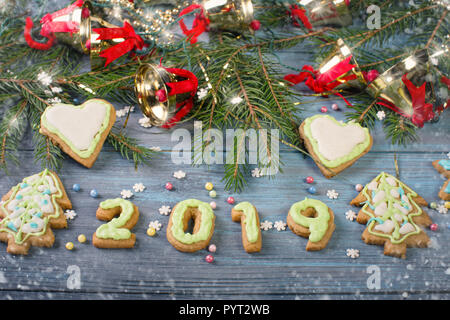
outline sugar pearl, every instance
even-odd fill
[[[432,209],[436,209],[437,207],[437,206],[436,202],[431,202],[429,205],[430,208]]]
[[[79,242],[82,243],[86,242],[86,236],[84,234],[80,234],[77,239],[78,239]]]
[[[309,176],[307,177],[306,178],[306,182],[310,184],[314,182],[314,178],[310,176]]]
[[[209,254],[205,257],[205,261],[209,263],[211,263],[215,260],[214,259],[213,255]]]
[[[328,110],[326,106],[322,106],[324,107],[321,107],[320,111],[323,113],[329,112],[328,111]]]
[[[437,231],[438,227],[438,224],[434,224],[436,223],[430,225],[430,230],[435,231]]]
[[[315,187],[311,186],[307,191],[311,194],[315,194],[317,191]]]
[[[73,190],[73,191],[77,192],[81,190],[79,189],[81,189],[79,184],[74,184],[72,188]]]
[[[227,198],[227,202],[230,204],[234,204],[235,200],[234,198],[230,196],[230,197]]]
[[[216,202],[212,201],[211,203],[210,201],[210,205],[212,209],[216,209],[217,205]]]
[[[358,192],[362,191],[363,187],[363,185],[361,184],[356,184],[355,186],[355,190]]]
[[[217,196],[217,192],[215,190],[211,190],[209,193],[209,195],[211,198],[215,198]]]
[[[216,245],[212,244],[210,246],[209,244],[208,251],[212,253],[216,252],[217,248]]]
[[[339,106],[335,103],[333,104],[332,105],[332,110],[336,111],[339,110]]]
[[[92,189],[90,192],[90,196],[94,198],[97,198],[98,197],[98,193],[96,189]]]
[[[166,189],[169,190],[169,191],[173,189],[173,187],[172,183],[168,182],[167,182],[165,186]]]
[[[74,246],[75,245],[71,242],[67,242],[65,246],[67,250],[73,250]]]
[[[147,235],[153,237],[156,233],[156,229],[152,227],[151,227],[147,229]]]
[[[207,182],[205,185],[205,189],[209,191],[211,191],[213,188],[214,187],[212,183],[211,182]]]

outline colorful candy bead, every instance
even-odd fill
[[[173,188],[173,187],[172,183],[168,182],[167,182],[165,186],[166,190],[167,190],[171,191]]]
[[[205,185],[205,189],[209,191],[211,191],[214,187],[212,183],[211,182],[207,182]]]
[[[81,243],[87,242],[85,241],[87,240],[85,235],[84,234],[80,234],[77,239],[79,239],[77,240]]]
[[[444,205],[446,207],[444,208],[450,209],[450,201],[446,201]]]
[[[213,255],[209,254],[205,257],[205,261],[209,263],[211,263],[215,260],[214,259]]]
[[[308,188],[307,191],[311,194],[315,194],[317,191],[315,187],[312,186]]]
[[[73,191],[77,192],[81,190],[81,188],[79,184],[73,184],[73,185],[72,187]]]
[[[306,177],[306,181],[309,185],[310,184],[314,182],[314,178],[310,176]]]
[[[152,227],[149,227],[147,230],[147,234],[148,236],[153,237],[156,233],[156,229]]]
[[[90,192],[90,196],[94,198],[97,198],[98,197],[98,193],[96,189],[92,189]]]
[[[212,201],[211,203],[210,201],[210,205],[213,210],[216,209],[217,205],[216,202]]]
[[[320,111],[323,113],[329,112],[328,111],[328,110],[326,106],[322,106],[324,107],[321,107]]]
[[[209,193],[209,195],[211,198],[215,198],[217,196],[217,192],[215,190],[211,190]]]
[[[65,246],[66,249],[69,250],[73,250],[74,246],[75,245],[71,242],[67,242]]]
[[[430,225],[430,230],[435,231],[437,231],[438,227],[438,224],[435,223]]]
[[[209,252],[214,253],[215,253],[217,249],[216,245],[212,244],[210,246],[209,244],[208,250]]]
[[[227,202],[230,204],[234,204],[235,203],[235,199],[234,198],[230,196],[230,197],[227,198]]]
[[[362,191],[363,187],[363,185],[361,184],[356,184],[355,186],[355,190],[358,192]]]
[[[436,202],[431,202],[429,205],[430,208],[432,209],[436,209],[437,207],[437,206]]]
[[[339,110],[339,106],[335,103],[333,104],[332,105],[332,110],[337,111]]]

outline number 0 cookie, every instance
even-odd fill
[[[214,231],[215,216],[211,207],[209,204],[196,199],[188,199],[178,203],[173,209],[171,213],[167,229],[167,240],[178,250],[184,252],[194,252],[205,248],[209,243]],[[186,232],[189,226],[189,220],[194,220],[193,234]]]
[[[40,133],[50,138],[54,144],[58,145],[62,150],[79,163],[89,168],[94,164],[109,133],[115,121],[115,110],[113,106],[105,100],[99,99],[91,99],[78,106],[67,104],[58,103],[47,107],[41,117],[41,122]]]
[[[306,247],[306,251],[318,251],[325,248],[335,229],[334,218],[334,214],[332,210],[322,202],[318,200],[305,198],[305,200],[296,203],[291,206],[287,218],[287,223],[290,229],[296,234],[309,239]]]

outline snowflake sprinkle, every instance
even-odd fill
[[[127,199],[132,197],[133,196],[133,192],[132,194],[131,190],[122,190],[121,193],[120,193],[123,199]]]
[[[37,75],[37,80],[43,84],[41,85],[48,86],[53,82],[52,78],[47,72],[43,71]]]
[[[448,211],[448,210],[445,206],[444,204],[438,204],[436,208],[437,211],[442,214],[446,214]]]
[[[126,113],[124,109],[118,109],[120,110],[116,110],[116,117],[119,118],[123,117],[127,114]]]
[[[139,125],[145,128],[148,128],[152,126],[150,122],[150,118],[144,116],[144,117],[139,119],[138,121]]]
[[[448,154],[447,152],[447,156],[450,160],[450,151]]]
[[[273,228],[273,223],[269,221],[266,220],[266,221],[261,222],[260,227],[262,229],[265,231],[266,231]]]
[[[333,188],[332,190],[328,190],[326,195],[328,195],[326,196],[330,199],[337,199],[339,195],[338,191],[337,193]]]
[[[143,192],[145,189],[146,188],[143,183],[137,183],[133,185],[133,190],[136,192]]]
[[[241,97],[237,96],[235,97],[230,100],[231,104],[235,105],[240,103],[244,100]]]
[[[345,214],[347,220],[352,221],[353,221],[357,218],[357,214],[353,211],[352,210],[348,210]]]
[[[379,111],[378,111],[376,115],[379,121],[380,119],[380,121],[384,120],[384,119],[386,116],[385,112],[381,110]]]
[[[251,171],[252,177],[254,177],[258,178],[262,176],[262,173],[260,169],[258,168],[256,168]]]
[[[274,228],[278,229],[276,230],[278,231],[282,231],[286,230],[286,228],[287,224],[283,221],[276,221],[274,225]]]
[[[171,207],[169,206],[161,206],[163,207],[159,208],[159,212],[161,215],[165,215],[165,216],[169,215],[171,211]]]
[[[354,259],[358,258],[359,256],[359,250],[357,249],[350,248],[346,250],[346,255],[351,258]]]
[[[198,99],[201,100],[206,97],[207,93],[208,93],[208,89],[206,88],[202,88],[198,90],[197,93]]]
[[[66,218],[66,219],[73,220],[77,215],[75,211],[73,210],[66,210],[64,214]]]
[[[157,231],[159,231],[161,229],[162,225],[158,220],[154,220],[156,221],[151,221],[148,226],[149,228],[153,228]]]
[[[174,177],[178,179],[180,179],[185,178],[186,174],[184,171],[180,170],[177,171],[173,173],[173,177]]]

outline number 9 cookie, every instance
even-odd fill
[[[174,248],[183,252],[194,252],[205,248],[209,243],[214,231],[215,216],[211,207],[209,204],[196,199],[188,199],[178,203],[173,209],[170,217],[167,229],[167,238]],[[194,220],[193,234],[187,232],[190,219]]]
[[[318,251],[325,248],[334,231],[335,228],[333,211],[322,202],[318,200],[305,198],[305,200],[296,203],[291,206],[287,218],[287,223],[290,229],[296,234],[309,239],[306,248],[307,251]]]

